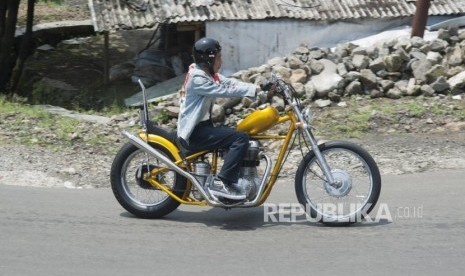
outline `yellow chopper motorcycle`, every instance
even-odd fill
[[[143,128],[136,136],[124,130],[123,134],[130,140],[118,151],[111,168],[111,187],[118,202],[128,211],[137,217],[146,218],[160,218],[172,212],[181,204],[220,207],[228,209],[260,206],[265,202],[277,180],[287,156],[294,146],[297,136],[299,143],[294,147],[300,147],[303,156],[295,175],[295,191],[299,202],[305,209],[309,217],[326,224],[348,224],[362,221],[374,207],[379,197],[381,188],[381,177],[376,163],[367,151],[355,144],[344,141],[332,141],[319,144],[312,133],[310,108],[303,107],[293,87],[281,79],[273,76],[271,81],[261,89],[268,90],[273,84],[275,94],[283,99],[287,106],[285,114],[280,114],[272,105],[256,110],[238,123],[236,129],[247,133],[250,137],[249,147],[241,166],[239,182],[246,191],[246,200],[234,201],[216,197],[209,192],[208,186],[221,165],[224,150],[209,150],[197,152],[189,152],[178,144],[176,133],[169,133],[148,119],[146,91],[141,81],[143,101],[140,107],[141,121]],[[281,140],[282,144],[274,164],[261,143],[265,140]],[[273,127],[280,124],[289,124],[286,136],[272,133]]]

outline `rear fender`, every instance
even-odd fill
[[[175,158],[175,162],[179,162],[183,161],[179,153],[179,149],[177,146],[167,139],[163,137],[157,135],[149,134],[148,136],[148,140],[149,144],[155,144],[160,146],[164,148],[171,153],[171,155]],[[146,134],[142,132],[138,134],[141,139],[145,141],[147,140]]]

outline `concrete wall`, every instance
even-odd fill
[[[222,73],[228,75],[242,69],[245,69],[263,64],[273,57],[288,55],[300,45],[305,44],[311,47],[315,46],[320,47],[332,47],[339,43],[342,43],[378,33],[385,30],[410,24],[412,18],[406,18],[402,19],[395,19],[390,21],[382,20],[370,20],[347,22],[338,22],[332,23],[324,22],[289,20],[291,19],[259,21],[238,21],[206,22],[206,35],[220,41],[223,49],[223,60]]]

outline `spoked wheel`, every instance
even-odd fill
[[[166,168],[167,166],[153,156],[148,156],[141,150],[132,144],[128,143],[119,151],[113,162],[111,170],[111,186],[114,194],[119,203],[128,211],[136,216],[143,218],[159,218],[173,211],[181,204],[161,190],[151,185],[148,181],[144,180],[144,174],[155,169]],[[172,191],[178,196],[182,197],[185,191],[187,183],[185,178],[171,170],[167,170],[155,176],[157,181]],[[159,147],[154,147],[163,153],[172,160],[174,159],[168,152]]]
[[[324,144],[319,147],[322,154],[329,166],[335,183],[330,183],[326,178],[321,168],[313,151],[308,153],[300,164],[296,173],[295,184],[296,194],[299,202],[304,206],[307,213],[312,221],[318,221],[327,224],[343,225],[361,221],[372,209],[378,200],[381,188],[381,179],[378,167],[372,157],[363,149],[359,146],[351,143],[340,141],[342,142],[332,142]]]

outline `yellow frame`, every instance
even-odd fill
[[[293,112],[289,111],[286,115],[280,116],[277,122],[274,126],[290,121],[290,123],[287,135],[252,135],[251,140],[284,140],[284,141],[272,171],[268,182],[262,195],[257,204],[258,206],[264,203],[268,197],[278,177],[280,168],[294,133],[297,127],[297,120]],[[139,136],[144,140],[148,139],[149,143],[159,145],[167,149],[175,159],[174,163],[181,167],[187,167],[187,169],[191,170],[190,164],[199,158],[209,153],[213,153],[211,163],[212,165],[211,172],[216,174],[217,168],[217,156],[214,151],[208,150],[199,152],[188,156],[184,162],[179,153],[178,147],[168,140],[162,137],[150,134],[146,136],[144,132],[140,132]],[[203,206],[207,206],[208,204],[206,200],[199,201],[189,196],[192,185],[193,184],[188,181],[185,194],[181,198],[176,195],[168,188],[164,185],[156,181],[156,175],[165,172],[169,168],[163,168],[159,169],[155,169],[145,175],[144,179],[152,185],[168,194],[171,197],[182,204]]]

